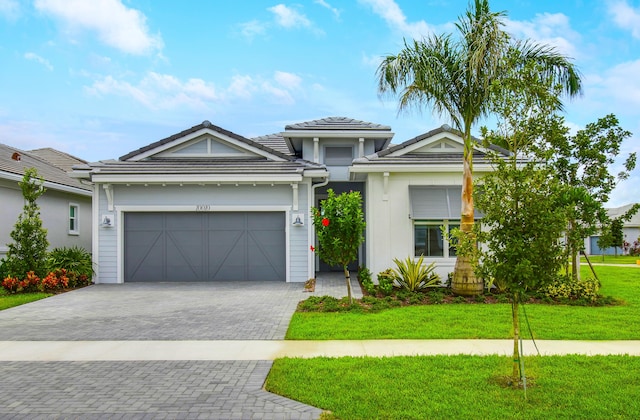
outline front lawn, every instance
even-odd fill
[[[49,293],[31,293],[9,294],[3,289],[0,288],[0,310],[2,310],[28,303],[45,298],[52,295]]]
[[[593,264],[637,264],[636,261],[640,260],[640,256],[618,255],[620,256],[610,255],[589,255],[589,261]],[[586,263],[586,260],[584,256],[581,256],[581,263]]]
[[[510,304],[446,304],[402,307],[366,314],[351,312],[329,313],[294,313],[286,338],[303,340],[359,339],[462,339],[467,338],[504,339],[512,338]],[[640,330],[637,326],[637,321],[640,317],[640,268],[596,266],[595,269],[602,283],[601,294],[623,300],[626,304],[615,306],[597,307],[532,304],[525,307],[534,336],[539,339],[594,340],[640,339]],[[528,337],[527,327],[523,325],[523,339]],[[583,275],[588,276],[588,267],[583,267]]]
[[[397,357],[393,358],[350,358],[280,359],[275,361],[266,382],[267,390],[331,412],[335,415],[324,418],[355,419],[500,419],[506,418],[535,419],[640,419],[640,358],[624,356],[563,356],[527,357],[525,362],[527,377],[534,377],[527,391],[527,402],[522,391],[506,388],[498,384],[501,376],[510,374],[510,358],[497,356],[460,356]]]

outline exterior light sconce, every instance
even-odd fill
[[[299,227],[300,226],[304,226],[304,220],[303,222],[304,216],[303,214],[293,214],[292,217],[293,220],[292,225],[295,226]]]
[[[100,226],[104,228],[110,228],[114,227],[115,223],[114,216],[111,212],[107,214],[102,214],[101,219]]]

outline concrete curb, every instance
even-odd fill
[[[0,361],[148,361],[171,360],[216,360],[221,361],[272,360],[285,357],[297,357],[301,358],[357,356],[388,357],[399,356],[467,354],[472,355],[510,355],[513,350],[513,340],[338,340],[330,341],[284,340],[152,341],[0,341]],[[589,341],[538,340],[536,342],[541,355],[563,355],[570,354],[593,355],[625,355],[640,356],[640,340]],[[538,354],[531,340],[523,342],[525,356]]]

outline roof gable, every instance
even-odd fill
[[[200,124],[139,149],[121,157],[119,161],[139,161],[159,159],[187,159],[196,158],[200,159],[215,158],[265,159],[275,161],[288,161],[291,157],[269,147],[213,125],[208,120]]]

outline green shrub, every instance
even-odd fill
[[[70,282],[70,287],[82,286],[90,284],[94,273],[91,253],[82,248],[75,246],[71,247],[63,247],[55,248],[48,254],[47,263],[47,271],[52,272],[64,269],[68,274]]]
[[[378,288],[382,294],[387,296],[391,294],[393,290],[394,276],[392,269],[388,269],[381,272],[377,275],[378,284]]]
[[[392,270],[395,283],[400,287],[413,292],[439,286],[440,282],[440,276],[434,272],[435,268],[435,262],[425,266],[423,264],[424,257],[421,255],[417,261],[412,256],[404,260],[400,260],[396,258],[393,260],[397,268]]]
[[[44,181],[35,168],[26,168],[22,181],[18,183],[21,189],[25,204],[22,212],[19,216],[10,235],[12,242],[7,244],[8,249],[2,263],[6,275],[14,278],[22,276],[29,272],[33,272],[38,276],[43,276],[45,272],[45,259],[49,243],[47,239],[47,230],[42,227],[42,221],[40,215],[40,209],[36,200],[47,190],[43,187]],[[3,219],[3,223],[8,222]]]
[[[358,272],[358,279],[362,287],[367,294],[372,295],[376,295],[376,288],[372,280],[372,275],[370,271],[367,267],[359,267]]]
[[[592,304],[597,301],[599,296],[600,282],[595,279],[591,278],[584,280],[575,280],[570,276],[560,276],[558,279],[546,287],[543,291],[544,295],[555,300],[575,300],[577,301],[582,300]]]

